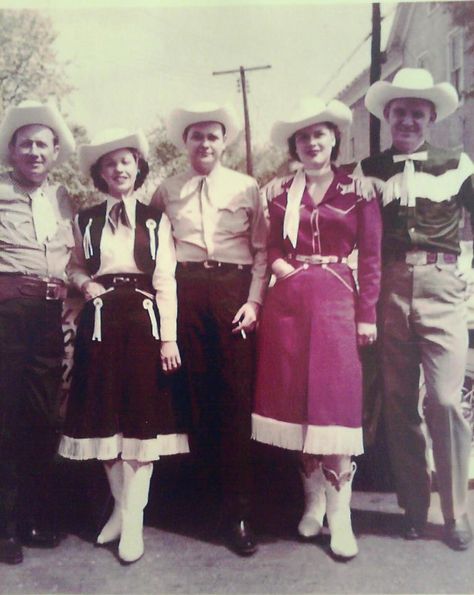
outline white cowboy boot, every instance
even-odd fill
[[[352,490],[351,485],[356,469],[356,464],[352,462],[350,471],[339,474],[339,475],[332,470],[324,467],[323,472],[325,476],[325,487],[327,499],[327,516],[329,529],[331,537],[330,546],[331,550],[335,556],[348,559],[357,555],[358,551],[357,543],[352,529],[350,505]]]
[[[153,468],[153,463],[140,464],[136,469],[128,462],[124,460],[124,485],[121,510],[122,514],[122,527],[118,553],[120,558],[124,562],[129,563],[137,561],[144,554],[143,527],[143,511],[148,501],[149,486]]]
[[[114,507],[111,515],[107,522],[102,529],[96,540],[96,543],[102,545],[113,541],[119,538],[121,533],[121,506],[123,483],[123,462],[119,460],[112,465],[104,464],[104,467],[114,501]]]
[[[307,538],[313,537],[319,534],[322,529],[324,516],[326,512],[326,503],[325,482],[323,473],[320,464],[308,477],[303,473],[301,473],[303,482],[305,497],[305,508],[303,516],[298,526],[298,531],[301,536]]]

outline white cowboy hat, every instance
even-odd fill
[[[309,96],[301,99],[296,108],[286,119],[275,122],[271,130],[271,140],[273,144],[281,146],[287,146],[288,139],[297,131],[317,123],[330,122],[340,127],[350,124],[352,120],[351,110],[344,104],[337,100],[332,100],[327,103],[321,98],[314,96]]]
[[[118,149],[131,148],[135,148],[146,160],[149,149],[149,144],[142,130],[137,130],[135,133],[125,129],[117,128],[103,130],[97,134],[90,143],[79,146],[78,153],[79,167],[84,174],[89,175],[91,166],[102,156]]]
[[[65,121],[55,105],[51,103],[42,104],[38,101],[30,100],[26,100],[15,106],[11,106],[6,110],[4,118],[0,126],[0,160],[8,164],[9,154],[9,144],[16,130],[24,126],[36,124],[47,126],[53,130],[58,139],[59,149],[56,165],[60,164],[67,160],[74,151],[75,147],[75,140]]]
[[[424,68],[402,68],[396,74],[392,82],[380,81],[373,83],[366,93],[365,104],[368,110],[378,118],[384,120],[384,109],[388,102],[394,99],[407,98],[416,98],[430,101],[435,105],[437,116],[437,121],[444,119],[456,110],[459,102],[458,95],[455,89],[450,83],[445,82],[434,85],[432,74]]]
[[[240,131],[237,122],[237,118],[235,112],[231,106],[227,105],[219,106],[218,104],[210,102],[202,102],[183,108],[179,108],[172,111],[166,120],[166,126],[169,138],[176,147],[183,149],[185,145],[183,138],[183,134],[187,127],[202,122],[216,122],[221,123],[225,129],[226,144],[230,144],[235,141]]]

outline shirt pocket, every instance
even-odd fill
[[[6,210],[0,212],[0,242],[13,246],[22,246],[28,243],[35,241],[35,232],[33,223],[31,218],[21,213],[10,212]]]
[[[217,217],[216,224],[216,229],[227,235],[239,235],[246,234],[249,230],[250,226],[248,210],[246,206],[236,201],[234,201],[227,205],[217,208],[216,213]]]
[[[75,243],[74,238],[72,225],[72,221],[66,220],[60,220],[58,223],[57,229],[51,241],[53,243],[57,245],[66,246],[69,250],[73,248]]]

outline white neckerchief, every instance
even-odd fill
[[[57,217],[54,209],[49,198],[44,192],[42,186],[28,193],[31,199],[31,206],[33,219],[37,241],[40,243],[44,243],[47,239],[51,239],[56,232],[58,224]]]
[[[319,170],[308,169],[300,168],[297,172],[291,184],[287,194],[287,203],[283,225],[283,239],[287,237],[295,249],[296,247],[300,218],[300,207],[306,186],[306,174],[310,175],[319,173]]]
[[[414,192],[414,180],[415,174],[414,161],[426,161],[428,158],[427,150],[409,154],[401,154],[393,155],[393,162],[395,163],[405,161],[401,183],[400,194],[400,204],[404,206],[414,207],[416,203],[416,192]]]

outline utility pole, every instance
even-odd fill
[[[372,29],[371,52],[370,81],[370,85],[381,79],[381,23],[380,4],[375,2],[372,6]],[[369,128],[370,142],[370,155],[374,155],[380,153],[380,128],[381,124],[378,118],[370,113],[370,124]]]
[[[247,173],[252,176],[253,170],[251,143],[251,135],[249,114],[247,97],[246,78],[246,72],[251,71],[267,69],[271,68],[271,65],[252,67],[246,68],[240,65],[239,69],[223,71],[216,71],[211,74],[215,75],[234,74],[239,72],[243,99],[244,118],[245,128],[246,152]]]

